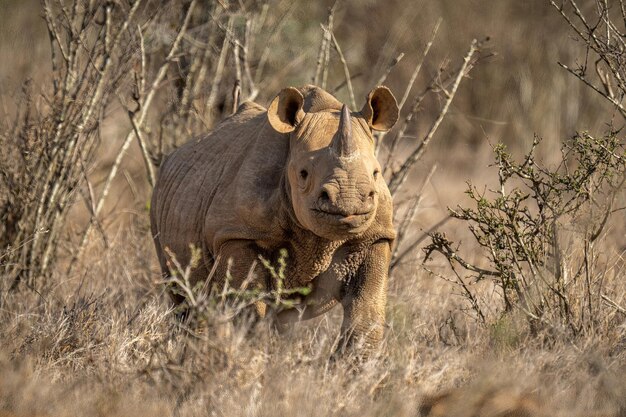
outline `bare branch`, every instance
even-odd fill
[[[233,47],[233,52],[235,71],[235,81],[233,89],[233,94],[232,113],[235,113],[238,107],[239,103],[239,99],[241,91],[242,77],[241,63],[240,56],[240,47],[238,42],[236,42]]]
[[[344,56],[342,52],[339,44],[333,32],[329,29],[327,29],[322,26],[323,30],[327,30],[330,32],[330,36],[333,42],[334,47],[338,54],[343,66],[346,84],[347,84],[349,94],[352,108],[356,110],[356,104],[353,90],[351,80],[350,73]]]
[[[385,71],[377,81],[375,85],[378,86],[383,85],[393,68],[402,60],[405,55],[404,53],[400,53],[399,55],[390,62]]]
[[[326,50],[326,46],[328,41],[327,36],[327,31],[323,30],[319,48],[317,56],[315,73],[312,79],[313,85],[319,85],[321,79],[322,73],[322,67],[325,56]]]
[[[218,89],[223,73],[225,66],[231,34],[234,23],[234,15],[229,18],[227,30],[224,35],[224,39],[216,67],[214,77],[211,85],[210,92],[205,105],[205,112],[207,112],[210,122],[213,118],[212,114],[216,99],[217,99]]]
[[[597,87],[590,82],[582,75],[579,72],[572,69],[566,65],[559,62],[558,61],[558,65],[562,67],[581,81],[599,94],[614,105],[621,114],[622,116],[626,118],[626,108],[619,102],[615,98],[611,97],[602,91]]]
[[[467,53],[464,58],[463,63],[456,77],[451,89],[447,94],[446,100],[439,115],[432,125],[428,132],[422,141],[409,157],[404,162],[398,172],[393,175],[389,183],[389,188],[392,195],[394,195],[407,179],[410,170],[416,162],[420,159],[424,152],[444,118],[454,97],[463,77],[466,76],[470,68],[471,60],[474,55],[481,45],[477,40],[473,40]]]
[[[247,19],[246,24],[244,38],[244,44],[242,48],[242,57],[244,72],[246,81],[248,85],[247,88],[248,93],[243,101],[251,101],[255,100],[260,90],[256,87],[251,72],[249,61],[249,56],[251,40],[252,36],[251,21]]]
[[[147,145],[146,141],[141,132],[141,130],[137,123],[135,119],[135,113],[128,111],[129,119],[132,125],[133,131],[138,141],[142,154],[144,160],[144,164],[147,172],[147,177],[151,188],[153,188],[156,182],[156,176],[153,164],[150,157],[147,149]]]
[[[407,230],[412,223],[423,197],[425,187],[430,181],[438,165],[434,165],[428,173],[408,210],[405,214],[401,223],[397,229],[397,235],[396,239],[397,243],[392,254],[392,263],[393,263],[399,248],[404,241]]]
[[[606,295],[601,293],[601,297],[606,303],[614,308],[621,313],[625,315],[626,315],[626,308],[623,307],[618,304]]]
[[[399,111],[400,113],[412,89],[414,83],[420,71],[424,61],[429,52],[438,32],[442,20],[443,19],[439,18],[434,27],[431,33],[431,36],[425,47],[421,57],[412,74],[406,88],[402,98],[399,104]]]
[[[330,59],[331,35],[334,29],[334,13],[337,3],[336,1],[328,10],[327,24],[325,28],[322,25],[322,29],[324,30],[325,37],[324,46],[325,44],[324,59],[322,76],[321,85],[322,89],[326,89],[328,75],[328,71]]]
[[[166,57],[148,91],[145,99],[141,104],[139,115],[135,121],[138,127],[142,127],[156,93],[166,74],[171,61],[176,54],[191,19],[197,0],[192,0],[187,11],[184,21]],[[93,217],[98,217],[108,196],[112,184],[123,161],[127,151],[135,135],[135,131],[131,130],[127,135],[122,144],[118,152],[115,160],[104,183],[103,189],[96,205],[95,213],[84,232],[79,247],[74,256],[68,268],[69,272],[75,260],[79,258],[86,244],[93,225]]]
[[[438,229],[444,225],[453,218],[449,216],[446,216],[441,220],[434,225],[425,232],[424,232],[403,251],[394,258],[391,263],[390,267],[392,271],[399,265],[405,257],[411,253],[428,237]]]

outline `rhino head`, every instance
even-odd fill
[[[268,107],[268,121],[277,132],[289,134],[290,145],[286,168],[286,186],[296,219],[306,229],[323,238],[334,240],[346,239],[363,232],[370,227],[376,216],[381,193],[387,190],[375,153],[372,130],[386,131],[392,128],[398,117],[397,101],[387,87],[377,87],[369,93],[363,109],[359,112],[351,112],[345,104],[341,106],[332,96],[320,90],[322,94],[331,99],[333,105],[329,108],[312,110],[312,105],[305,106],[305,98],[299,90],[292,88],[283,89]]]

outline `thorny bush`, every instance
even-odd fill
[[[617,132],[612,132],[599,139],[585,133],[578,133],[561,147],[562,160],[555,169],[545,168],[534,159],[540,139],[536,137],[530,150],[521,163],[516,163],[501,143],[494,147],[495,165],[498,169],[498,189],[482,192],[469,182],[466,193],[474,203],[476,207],[449,209],[451,216],[466,223],[477,244],[484,249],[487,266],[472,263],[459,254],[459,248],[442,233],[430,233],[431,243],[424,249],[426,262],[436,251],[445,257],[456,276],[456,280],[480,321],[486,324],[490,316],[472,288],[473,283],[489,278],[499,287],[502,303],[497,316],[515,311],[522,311],[531,332],[535,332],[545,325],[552,329],[566,327],[574,334],[594,328],[602,318],[599,313],[603,304],[611,304],[611,299],[606,295],[603,280],[595,280],[593,269],[599,254],[593,251],[594,245],[606,229],[614,209],[613,203],[626,177],[626,157],[625,148]],[[568,233],[581,237],[582,247],[578,257],[575,245],[567,240]],[[459,267],[469,275],[464,277],[458,271]]]

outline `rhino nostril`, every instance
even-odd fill
[[[320,199],[323,201],[329,201],[330,199],[328,192],[324,190],[325,191],[322,191],[320,195]]]

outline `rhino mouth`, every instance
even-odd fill
[[[335,211],[331,211],[315,208],[311,210],[316,214],[318,218],[323,219],[324,221],[336,226],[340,226],[351,229],[360,227],[371,217],[373,210],[365,212],[359,212],[348,214]]]

